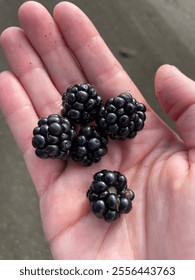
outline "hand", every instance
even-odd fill
[[[60,113],[61,101],[61,95],[68,86],[75,83],[87,81],[95,86],[105,101],[109,97],[128,91],[140,102],[146,103],[139,91],[109,50],[93,25],[85,15],[75,5],[63,1],[54,8],[53,19],[45,8],[38,3],[30,1],[22,5],[19,11],[19,18],[22,28],[10,27],[1,34],[1,44],[11,69],[0,74],[0,106],[10,128],[22,152],[30,174],[40,198],[40,210],[45,234],[50,244],[54,259],[195,259],[195,186],[195,83],[174,67],[167,65],[161,67],[157,72],[155,80],[155,87],[157,98],[167,114],[175,121],[179,137],[164,124],[147,104],[147,120],[144,128],[133,140],[119,141],[110,141],[108,147],[108,154],[98,163],[94,164],[90,167],[84,167],[69,160],[67,164],[59,160],[42,160],[35,156],[34,149],[31,144],[32,131],[40,117],[47,116],[52,113]],[[94,173],[106,168],[119,171],[127,176],[129,182],[128,186],[134,190],[136,196],[133,202],[133,210],[127,215],[122,215],[118,221],[112,224],[108,224],[94,216],[89,209],[89,204],[86,198],[86,192],[91,182]]]

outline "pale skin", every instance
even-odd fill
[[[0,106],[9,126],[22,153],[40,199],[40,208],[44,231],[52,252],[54,259],[195,259],[195,108],[195,83],[173,66],[165,65],[159,68],[156,74],[154,85],[156,96],[163,109],[176,124],[177,135],[155,114],[130,78],[110,51],[91,22],[82,11],[72,4],[67,2],[60,3],[55,7],[52,17],[45,8],[36,2],[30,1],[22,5],[19,10],[19,17],[21,28],[13,27],[6,29],[1,35],[0,41],[11,70],[0,73]],[[110,141],[108,147],[108,154],[98,163],[94,164],[90,167],[84,167],[70,160],[66,163],[59,160],[42,160],[35,156],[34,149],[31,144],[32,131],[40,117],[47,116],[52,113],[60,113],[61,103],[61,95],[68,86],[75,83],[86,81],[94,85],[105,101],[109,97],[117,95],[125,91],[131,92],[138,101],[147,104],[147,120],[144,128],[133,140],[119,141]],[[122,215],[120,219],[113,224],[109,224],[95,217],[91,212],[86,196],[86,192],[91,182],[94,173],[103,169],[117,170],[126,175],[129,187],[135,192],[135,198],[133,202],[133,209],[128,215]]]

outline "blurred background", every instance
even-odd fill
[[[95,1],[87,0],[75,0],[71,2],[79,6],[89,17],[95,25],[114,54],[137,85],[147,100],[157,113],[174,129],[174,126],[165,116],[161,110],[155,98],[153,84],[155,72],[160,65],[167,63],[175,65],[188,76],[195,80],[195,35],[194,31],[195,23],[195,1],[191,0],[109,0],[99,0]],[[37,196],[20,153],[8,128],[2,115],[0,113],[0,230],[0,259],[52,259],[51,255],[47,242],[44,237],[39,212],[39,205]],[[12,0],[0,0],[0,33],[6,28],[14,25],[18,26],[17,12],[20,5],[26,1]],[[41,3],[52,13],[54,7],[59,1],[52,0],[48,1],[37,1]],[[0,72],[8,68],[5,59],[0,49]]]

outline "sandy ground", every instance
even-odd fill
[[[140,89],[148,101],[160,116],[164,117],[154,97],[153,81],[155,72],[159,66],[165,63],[174,64],[190,77],[195,79],[195,37],[194,33],[195,19],[195,1],[191,0],[122,0],[118,1],[112,0],[107,1],[103,0],[94,1],[88,0],[78,1],[80,0],[71,1],[76,4],[85,11],[97,27],[103,37],[115,55]],[[0,259],[51,259],[52,257],[47,243],[44,237],[40,218],[38,200],[31,181],[20,153],[6,124],[2,115],[0,115],[0,153],[1,157],[0,170]],[[25,1],[7,0],[0,0],[0,33],[6,28],[13,25],[18,25],[17,16],[18,7]],[[46,1],[38,1],[43,4],[52,12],[53,8],[58,1]],[[8,68],[2,53],[0,51],[0,70],[2,71]],[[166,118],[165,121],[172,125]]]

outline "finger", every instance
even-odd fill
[[[41,117],[46,116],[53,112],[54,113],[59,113],[61,104],[61,96],[54,86],[49,77],[40,59],[27,39],[23,31],[20,28],[12,27],[4,31],[1,36],[0,41],[6,57],[11,68],[13,72],[18,78],[22,84],[28,94],[37,113]]]
[[[157,98],[162,106],[164,110],[169,116],[172,119],[176,122],[176,127],[187,148],[190,149],[195,147],[195,93],[195,82],[180,72],[176,67],[168,65],[164,65],[159,68],[156,74],[155,81],[155,89]]]
[[[105,93],[106,97],[110,97],[116,94],[118,94],[124,91],[133,91],[139,100],[143,98],[136,87],[108,48],[92,23],[87,17],[79,8],[72,4],[67,2],[62,2],[55,7],[54,12],[54,18],[67,44],[78,60],[86,76],[90,83],[94,84],[101,93]]]
[[[61,162],[53,161],[52,165],[50,160],[44,161],[35,156],[34,149],[31,144],[32,138],[32,132],[36,123],[37,123],[38,119],[31,102],[26,93],[24,89],[12,73],[8,72],[4,72],[0,74],[0,108],[3,113],[13,135],[19,147],[22,152],[30,174],[36,187],[37,191],[40,195],[44,192],[49,184],[61,173],[64,166],[62,166]]]
[[[78,66],[78,64],[67,46],[66,46],[61,34],[58,29],[57,25],[47,10],[40,4],[36,2],[31,1],[25,3],[20,7],[19,12],[19,19],[23,29],[24,29],[26,35],[33,46],[34,47],[44,63],[48,71],[53,82],[57,88],[61,93],[66,89],[68,85],[73,84],[79,81],[83,81],[86,79]]]

